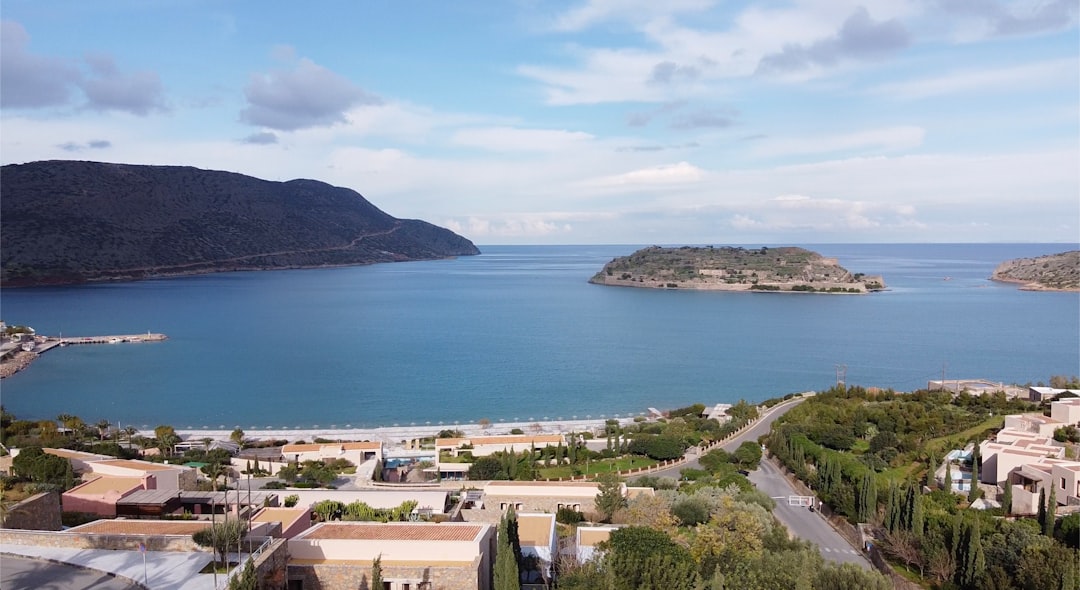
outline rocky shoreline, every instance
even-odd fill
[[[39,354],[34,352],[18,351],[10,358],[0,361],[0,379],[7,378],[28,367],[32,362],[38,358]]]

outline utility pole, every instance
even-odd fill
[[[844,386],[846,383],[846,378],[847,364],[835,364],[836,374],[836,386]]]

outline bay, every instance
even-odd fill
[[[170,338],[162,343],[73,346],[47,352],[26,371],[0,382],[0,402],[20,418],[41,419],[64,413],[146,427],[164,423],[179,427],[357,427],[594,417],[636,414],[648,408],[752,400],[832,386],[842,365],[848,383],[910,391],[939,378],[982,378],[1009,383],[1048,381],[1052,374],[1080,375],[1080,293],[1027,292],[987,280],[1000,261],[1077,249],[1077,244],[814,244],[805,247],[835,258],[850,271],[884,275],[890,290],[866,296],[700,292],[602,287],[586,283],[609,259],[635,251],[638,246],[481,246],[483,255],[450,260],[338,268],[217,274],[164,280],[0,291],[0,310],[8,324],[27,323],[43,334],[72,336],[163,332]]]

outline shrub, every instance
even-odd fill
[[[295,507],[299,501],[299,496],[295,494],[292,494],[285,497],[284,502],[285,507]]]
[[[710,516],[709,507],[706,502],[699,498],[692,497],[676,502],[672,507],[672,513],[679,519],[681,526],[695,526],[707,522]]]
[[[288,486],[283,482],[277,481],[266,482],[262,487],[262,489],[284,489]]]
[[[575,525],[583,522],[585,517],[584,514],[569,507],[563,507],[558,510],[556,516],[556,521],[563,524],[571,525]]]

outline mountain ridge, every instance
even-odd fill
[[[5,287],[136,279],[227,271],[322,267],[447,258],[480,253],[472,242],[446,229],[420,220],[398,219],[382,211],[356,191],[309,179],[269,181],[236,173],[183,166],[156,166],[58,160],[2,166],[0,175],[0,279]]]

